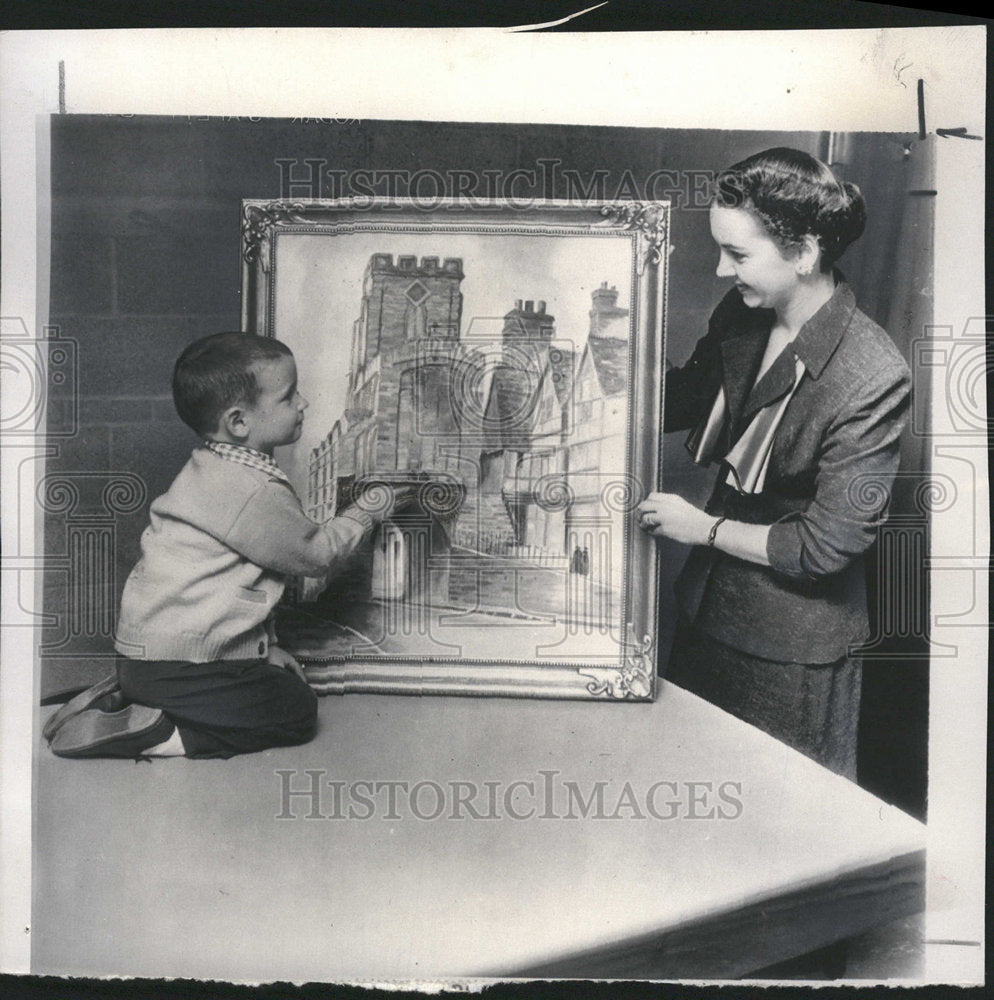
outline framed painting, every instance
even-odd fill
[[[277,625],[281,643],[299,656],[317,690],[587,698],[614,701],[653,699],[655,691],[656,544],[637,530],[635,508],[646,493],[658,489],[669,216],[667,203],[488,202],[481,204],[355,199],[346,201],[242,202],[243,328],[286,342],[297,360],[300,393],[309,401],[302,438],[276,453],[308,513],[318,523],[334,517],[349,503],[374,504],[400,490],[410,501],[396,508],[353,557],[328,577],[290,580]]]

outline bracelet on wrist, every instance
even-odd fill
[[[707,547],[713,547],[715,546],[717,531],[719,527],[727,518],[723,516],[717,519],[712,525],[710,529],[707,541]]]

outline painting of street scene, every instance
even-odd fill
[[[641,488],[626,475],[631,365],[633,267],[630,240],[576,236],[395,233],[372,232],[330,238],[305,234],[280,237],[274,316],[276,334],[292,348],[298,361],[300,391],[309,402],[302,438],[277,454],[312,520],[324,523],[349,504],[397,489],[407,497],[348,564],[325,578],[297,578],[289,588],[279,627],[298,654],[309,658],[356,657],[458,658],[536,662],[619,661],[623,648],[625,538]]]

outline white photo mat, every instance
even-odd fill
[[[421,32],[312,30],[67,32],[6,34],[2,46],[3,315],[38,331],[48,315],[48,149],[44,117],[60,110],[59,67],[64,67],[65,110],[74,113],[295,116],[464,121],[572,123],[664,127],[905,131],[918,129],[917,79],[923,80],[929,131],[939,126],[984,134],[984,28],[883,29],[879,30],[541,36],[484,30]],[[932,539],[932,629],[958,651],[952,666],[933,671],[931,683],[927,940],[983,942],[986,754],[988,490],[985,439],[958,426],[966,388],[938,366],[932,388],[933,469],[955,479],[973,514],[965,519],[959,506],[934,516]],[[0,967],[9,973],[30,971],[32,746],[38,680],[30,618],[41,599],[31,572],[40,551],[32,496],[7,493],[22,455],[14,442],[4,441],[4,566],[19,582],[11,587],[4,572],[0,736],[3,800]],[[973,330],[984,313],[984,143],[949,137],[937,149],[935,323],[955,337]],[[930,952],[925,982],[979,982],[983,975],[984,948],[939,947]],[[983,378],[970,382],[969,411],[986,416]],[[391,66],[389,74],[365,72],[370,64]],[[528,72],[508,73],[516,63]]]

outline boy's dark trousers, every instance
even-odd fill
[[[272,747],[305,743],[312,739],[316,730],[317,699],[310,687],[290,671],[261,660],[229,660],[198,663],[179,661],[138,661],[118,656],[117,669],[121,691],[131,701],[161,709],[179,730],[187,756],[194,758],[225,758]]]

